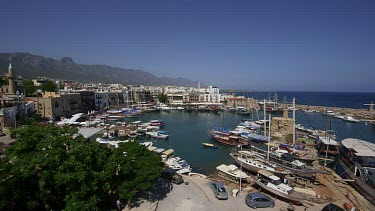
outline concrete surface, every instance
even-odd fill
[[[228,200],[220,200],[216,199],[209,185],[211,181],[207,179],[197,178],[188,176],[184,176],[184,180],[190,183],[177,185],[174,183],[172,191],[168,193],[158,201],[151,202],[147,200],[145,200],[136,207],[131,208],[130,210],[139,211],[153,210],[168,211],[218,211],[253,210],[245,204],[245,200],[246,192],[239,193],[235,198],[231,194],[233,189],[226,187],[229,196]],[[275,201],[275,208],[257,208],[264,211],[271,210],[286,210],[289,205],[288,203],[273,198]],[[295,210],[320,210],[327,204],[319,204],[314,206],[308,205],[310,207],[298,206],[294,206]],[[128,208],[123,210],[129,210]]]

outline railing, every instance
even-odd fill
[[[360,173],[361,179],[363,182],[367,183],[368,179],[368,170],[363,168],[359,165],[357,165],[357,167]]]

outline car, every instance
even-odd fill
[[[255,209],[256,208],[266,207],[273,208],[275,205],[275,203],[273,199],[267,196],[260,192],[258,192],[248,193],[245,199],[245,203],[249,206]]]
[[[213,182],[209,184],[211,185],[210,186],[213,191],[214,194],[217,199],[228,199],[228,193],[227,193],[223,184],[219,182]]]

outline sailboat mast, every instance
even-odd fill
[[[270,147],[271,133],[271,114],[269,114],[269,125],[268,138],[268,142],[267,155],[267,159],[269,162],[269,155]]]
[[[263,104],[264,118],[264,136],[266,136],[266,103],[264,98]]]
[[[295,128],[295,99],[293,96],[293,153],[295,153],[295,141],[296,137]]]

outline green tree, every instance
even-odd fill
[[[17,138],[16,144],[6,150],[5,158],[0,161],[0,210],[16,209],[55,210],[88,210],[109,209],[115,206],[115,199],[133,200],[136,194],[142,191],[148,191],[159,176],[162,169],[161,158],[137,143],[121,143],[119,148],[112,150],[107,147],[96,142],[89,142],[81,135],[77,136],[77,129],[70,127],[57,127],[52,125],[42,126],[32,124],[12,131]]]
[[[161,94],[158,95],[159,102],[163,103],[167,103],[167,101],[168,99],[166,94],[161,93]]]
[[[52,81],[46,81],[48,82],[43,83],[41,87],[42,91],[45,92],[45,91],[50,92],[55,92],[56,90],[56,84]]]
[[[37,91],[37,87],[35,86],[34,85],[33,81],[31,80],[26,80],[26,79],[22,81],[22,83],[25,87],[25,93],[26,91],[25,95],[28,96],[33,96],[31,95]]]

